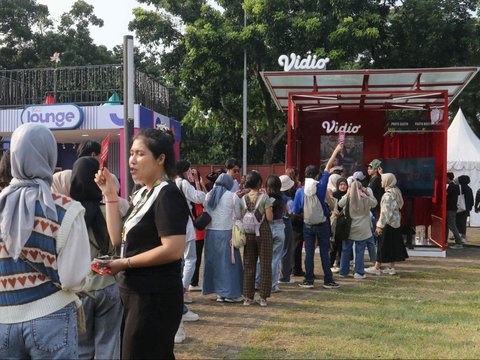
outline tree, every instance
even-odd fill
[[[277,110],[261,77],[261,72],[278,68],[277,59],[280,54],[293,51],[303,54],[311,50],[318,56],[330,56],[334,67],[352,67],[359,55],[359,49],[369,48],[379,41],[384,31],[389,7],[372,0],[336,1],[247,0],[242,4],[238,1],[227,0],[217,1],[224,11],[214,9],[204,1],[142,0],[156,6],[157,11],[135,10],[135,18],[130,27],[137,35],[141,43],[149,45],[160,57],[160,65],[167,81],[172,86],[179,87],[186,99],[196,99],[195,105],[204,113],[209,110],[215,117],[199,117],[193,121],[211,123],[213,118],[222,119],[222,129],[238,129],[242,119],[243,50],[248,50],[249,107],[248,111],[250,144],[249,159],[256,159],[269,164],[274,157],[274,149],[284,138],[286,116]],[[342,35],[349,31],[353,32],[355,36],[348,40],[348,47]],[[247,27],[243,26],[244,10],[248,18]],[[235,139],[238,144],[241,138],[237,135]],[[193,118],[186,117],[185,124]],[[262,159],[258,159],[258,154],[263,154]]]

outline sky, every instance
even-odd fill
[[[95,26],[90,27],[91,36],[97,45],[104,45],[111,50],[114,46],[123,44],[123,35],[135,35],[128,30],[128,23],[133,20],[132,9],[138,7],[154,10],[154,7],[139,3],[135,0],[84,0],[88,3],[94,6],[94,11],[95,15],[104,21],[104,26],[100,28]],[[51,18],[59,22],[60,16],[64,13],[70,10],[76,0],[37,0],[38,3],[48,6]],[[218,9],[218,7],[213,0],[206,1]]]
[[[135,35],[128,30],[128,23],[133,20],[132,9],[136,7],[140,7],[154,9],[153,7],[149,7],[145,4],[140,4],[135,0],[84,0],[88,3],[94,6],[94,11],[95,15],[104,21],[104,26],[100,28],[94,26],[90,28],[92,38],[97,45],[104,45],[111,50],[114,46],[123,44],[123,35]],[[38,3],[48,6],[51,18],[58,22],[62,14],[70,10],[76,0],[37,0]]]

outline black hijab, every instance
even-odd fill
[[[79,201],[85,209],[85,220],[87,228],[92,230],[101,255],[108,255],[110,240],[105,220],[100,208],[100,204],[102,200],[102,193],[100,189],[97,185],[94,180],[95,175],[99,169],[99,161],[94,157],[87,156],[79,158],[73,165],[70,195],[73,199]]]
[[[340,183],[345,182],[343,183],[347,184],[347,190],[348,188],[348,183],[346,179],[342,177],[338,179],[336,185],[336,191],[333,192],[332,196],[338,200],[339,200],[348,192],[346,191],[340,191],[339,188]]]

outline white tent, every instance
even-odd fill
[[[456,177],[463,175],[468,175],[471,181],[469,185],[472,189],[475,198],[476,191],[480,188],[480,140],[475,134],[467,122],[461,109],[459,109],[454,119],[448,128],[447,149],[447,171],[453,172]],[[480,213],[476,213],[472,210],[470,214],[470,226],[480,227]]]

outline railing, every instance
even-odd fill
[[[53,95],[55,103],[74,103],[80,105],[99,105],[105,103],[115,91],[123,99],[123,65],[112,64],[114,65],[99,65],[70,67],[0,70],[0,108],[23,107],[27,105],[43,103],[48,95]],[[167,88],[141,72],[136,71],[135,86],[135,102],[162,114],[168,115],[169,103],[169,92]]]

